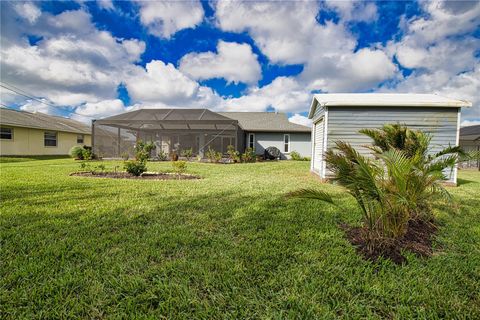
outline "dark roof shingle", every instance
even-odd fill
[[[246,131],[261,132],[311,132],[311,128],[301,125],[293,123],[288,120],[287,115],[283,113],[265,112],[217,112],[222,115],[238,121],[241,128]]]
[[[0,108],[0,122],[2,125],[6,125],[30,128],[59,131],[76,133],[87,134],[91,134],[91,130],[89,126],[77,121],[70,119],[57,116],[53,116],[37,112],[33,113],[4,108]]]

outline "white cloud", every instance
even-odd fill
[[[257,45],[261,50],[272,62],[277,63],[289,64],[306,62],[308,49],[315,41],[313,34],[316,30],[321,28],[315,19],[315,16],[319,9],[319,5],[313,1],[307,2],[250,2],[218,1],[216,4],[216,16],[218,25],[223,31],[240,32],[247,31],[252,37]],[[338,37],[336,40],[343,42],[342,37]],[[328,44],[335,46],[335,40]]]
[[[250,88],[246,95],[236,98],[227,99],[223,104],[224,108],[230,111],[265,111],[269,106],[281,112],[304,111],[308,106],[311,96],[308,91],[293,78],[291,77],[277,77],[273,82],[260,88],[258,87]]]
[[[288,64],[300,63],[305,65],[302,74],[296,79],[310,90],[321,90],[326,92],[341,91],[367,90],[394,76],[397,69],[383,48],[365,48],[355,52],[356,46],[356,40],[348,30],[345,24],[348,20],[374,20],[377,14],[375,5],[367,3],[351,2],[331,2],[326,4],[340,12],[341,20],[338,24],[328,20],[324,25],[319,24],[316,18],[321,6],[317,2],[300,2],[216,2],[216,16],[219,27],[226,31],[240,32],[247,31],[252,37],[256,44],[273,63]]]
[[[105,10],[114,10],[115,8],[113,3],[112,0],[97,0],[97,3],[99,7]]]
[[[309,120],[308,117],[303,116],[297,113],[295,114],[289,118],[289,120],[290,122],[306,126],[310,127],[312,126],[312,122],[310,118]]]
[[[319,89],[329,92],[345,92],[367,90],[375,87],[380,83],[385,80],[393,77],[397,71],[397,68],[383,51],[373,49],[365,48],[353,53],[347,53],[332,57],[326,57],[314,60],[308,63],[299,78],[310,85],[307,86],[312,90]]]
[[[375,4],[371,2],[356,1],[342,0],[344,1],[334,0],[326,0],[326,6],[333,9],[339,13],[342,20],[347,21],[365,21],[367,22],[375,20],[377,17],[377,8]]]
[[[19,3],[15,4],[14,8],[18,15],[27,20],[30,24],[34,24],[41,15],[41,12],[39,8],[31,2],[27,2],[23,3]]]
[[[77,107],[74,112],[82,116],[89,117],[93,117],[100,118],[110,116],[121,113],[125,111],[125,107],[122,101],[118,99],[111,100],[105,100],[94,103],[86,103]]]
[[[395,55],[400,64],[414,71],[407,77],[399,76],[396,85],[383,90],[401,92],[436,93],[453,98],[469,100],[473,103],[473,107],[462,109],[462,119],[480,118],[480,63],[476,55],[480,49],[480,41],[468,34],[480,26],[480,2],[440,1],[421,2],[426,14],[402,22],[405,35],[397,42],[390,42],[387,46],[387,50],[391,56]]]
[[[188,0],[184,1],[139,1],[140,9],[140,21],[148,30],[152,34],[161,38],[169,38],[178,31],[187,28],[192,28],[201,23],[204,16],[204,12],[201,3],[195,0]]]
[[[179,71],[171,64],[166,64],[159,60],[153,60],[146,65],[146,69],[139,67],[127,78],[125,82],[130,96],[134,101],[153,102],[159,102],[177,104],[191,100],[198,93],[199,85]]]
[[[37,112],[48,114],[54,114],[58,111],[52,107],[48,105],[48,101],[44,99],[39,100],[44,102],[44,103],[34,100],[28,100],[22,105],[20,107],[21,110],[34,113]]]
[[[184,56],[180,61],[179,69],[184,73],[188,75],[192,78],[198,80],[217,78],[223,78],[229,82],[240,83],[238,82],[251,83],[256,83],[261,77],[261,67],[257,60],[257,56],[252,52],[252,48],[247,44],[241,44],[233,42],[229,42],[219,41],[217,48],[217,53],[210,52],[196,53],[190,53]]]
[[[469,126],[480,125],[480,120],[465,120],[461,122],[461,127],[465,127]]]
[[[95,102],[116,97],[116,89],[127,71],[135,67],[133,63],[138,60],[145,49],[145,43],[134,39],[122,39],[114,38],[109,32],[97,30],[91,21],[90,15],[82,10],[74,11],[66,11],[58,15],[43,13],[34,26],[28,26],[6,22],[9,27],[5,33],[2,30],[2,45],[0,49],[2,80],[27,91],[32,95],[45,98],[59,105],[75,105],[86,102]],[[30,45],[25,39],[17,38],[17,34],[35,34],[44,38],[34,45]],[[8,16],[7,20],[16,18]]]

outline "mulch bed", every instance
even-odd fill
[[[195,175],[187,174],[165,173],[144,173],[139,176],[135,176],[130,174],[126,172],[98,172],[94,173],[90,172],[77,172],[69,174],[72,176],[76,176],[98,178],[128,179],[151,180],[187,180],[200,179],[201,177]]]
[[[402,264],[406,262],[406,258],[402,255],[402,251],[409,251],[421,257],[426,257],[431,256],[433,252],[432,245],[432,241],[437,229],[433,221],[428,222],[422,221],[412,221],[409,222],[406,234],[400,239],[392,243],[386,243],[373,250],[369,250],[366,245],[365,236],[366,232],[364,227],[352,227],[345,224],[339,226],[345,231],[346,237],[356,248],[357,252],[362,255],[366,260],[375,261],[380,257],[391,259],[395,264]]]

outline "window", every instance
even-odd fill
[[[249,133],[248,140],[248,147],[254,149],[255,145],[255,134],[251,133]]]
[[[13,138],[13,130],[12,128],[2,127],[0,129],[0,139],[8,140],[12,140]]]
[[[288,134],[284,134],[284,151],[285,153],[289,153],[290,151],[290,135]]]
[[[57,132],[51,131],[45,131],[44,134],[44,146],[49,147],[56,147],[57,145]]]
[[[82,134],[78,134],[77,137],[77,144],[83,144],[84,142],[84,135]]]

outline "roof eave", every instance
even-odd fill
[[[461,102],[439,103],[424,103],[420,102],[414,103],[406,103],[402,102],[394,103],[388,102],[390,103],[372,102],[325,102],[324,105],[328,107],[346,106],[351,107],[411,107],[448,107],[457,108],[468,107],[472,107],[472,102],[463,101]]]

